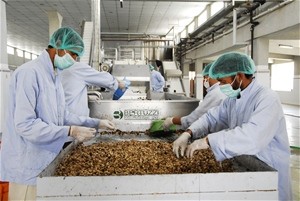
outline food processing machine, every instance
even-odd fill
[[[166,82],[167,90],[171,93],[181,94],[185,94],[184,85],[183,86],[182,76],[182,72],[176,64],[176,62],[174,61],[163,61],[162,64],[165,78]]]
[[[125,77],[132,82],[131,84],[122,97],[118,100],[112,100],[113,92],[111,91],[98,91],[94,89],[89,91],[89,100],[90,116],[93,117],[102,119],[103,118],[112,120],[115,122],[118,129],[126,131],[128,129],[123,126],[125,122],[138,125],[138,130],[145,130],[149,128],[152,120],[164,118],[171,116],[184,116],[189,114],[198,107],[199,103],[198,99],[187,97],[181,94],[165,92],[161,93],[155,93],[150,90],[150,71],[148,65],[140,64],[141,65],[119,64],[115,64],[111,71],[112,75],[121,81]]]
[[[150,70],[148,65],[142,63],[138,64],[131,64],[121,63],[116,60],[114,64],[107,68],[108,64],[103,63],[101,69],[107,69],[104,71],[110,72],[113,76],[119,80],[125,78],[132,82],[128,89],[122,97],[121,99],[131,99],[164,100],[165,98],[164,93],[153,92],[150,90],[151,82],[150,78],[151,74]],[[165,78],[166,82],[165,87],[165,91],[177,95],[185,95],[185,92],[182,81],[182,72],[178,68],[174,61],[162,61],[163,67],[163,74]],[[102,91],[104,100],[110,100],[112,96],[112,92],[106,91]],[[90,91],[97,90],[99,91],[99,88],[91,87]]]

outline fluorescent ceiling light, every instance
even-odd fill
[[[279,44],[279,46],[280,48],[293,49],[293,46],[289,45]]]

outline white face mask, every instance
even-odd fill
[[[76,62],[71,55],[64,50],[65,51],[65,55],[61,57],[60,55],[59,57],[57,51],[56,54],[54,58],[54,66],[61,70],[67,69],[68,68],[74,64]]]
[[[210,86],[209,82],[209,78],[208,78],[204,79],[204,80],[203,84],[206,89],[208,89]]]
[[[236,75],[232,83],[230,84],[220,85],[220,89],[223,93],[229,97],[234,98],[238,97],[240,95],[241,89],[240,87],[242,83],[242,80],[240,83],[239,88],[235,90],[232,88],[232,84],[233,84],[236,78]]]

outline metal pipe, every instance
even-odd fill
[[[130,33],[126,32],[128,33],[120,32],[101,32],[102,35],[150,35],[152,34],[138,33]],[[155,35],[154,33],[153,35]]]
[[[122,38],[102,38],[102,41],[129,41],[127,42],[134,41],[140,41],[155,42],[161,42],[170,41],[174,41],[171,39],[155,39],[137,38],[130,39]]]
[[[280,3],[275,6],[271,8],[266,11],[263,12],[259,14],[252,18],[255,20],[265,15],[278,9],[282,7],[283,6],[284,6],[293,2],[294,1],[285,1],[281,3]]]
[[[254,59],[253,56],[254,42],[254,33],[255,25],[253,23],[253,12],[251,9],[250,14],[250,23],[252,24],[250,28],[251,36],[250,43],[251,41],[251,54],[250,54],[252,59]]]

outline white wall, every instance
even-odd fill
[[[285,104],[295,105],[300,106],[299,92],[300,88],[299,89],[300,81],[300,77],[299,75],[294,77],[294,88],[291,92],[287,92],[277,91],[277,92],[279,95],[281,102]]]

